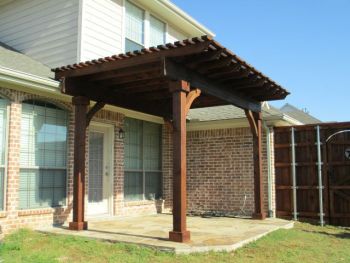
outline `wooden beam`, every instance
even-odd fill
[[[130,67],[123,68],[106,72],[101,73],[99,72],[92,75],[86,76],[86,81],[97,81],[123,77],[141,73],[152,71],[159,69],[161,65],[160,61],[156,61],[158,62],[147,64],[143,64]]]
[[[118,77],[106,80],[102,80],[94,82],[96,86],[103,86],[120,85],[122,84],[127,85],[128,83],[132,83],[138,81],[147,81],[155,79],[158,79],[163,76],[163,73],[159,67],[157,70],[146,71],[141,73],[134,74],[122,77]]]
[[[104,107],[106,103],[104,102],[96,102],[92,108],[91,108],[87,114],[86,119],[86,126],[90,126],[89,125],[93,117],[98,111]]]
[[[248,119],[253,137],[253,151],[254,173],[254,200],[255,208],[253,216],[254,219],[261,219],[261,220],[266,218],[266,214],[264,210],[264,206],[263,191],[264,191],[263,184],[262,160],[262,112],[253,112],[246,110],[245,112]]]
[[[84,210],[85,206],[85,160],[86,156],[85,154],[86,148],[86,144],[87,110],[90,103],[89,99],[80,96],[78,97],[73,97],[72,102],[75,107],[74,149],[74,162],[73,195],[73,221],[69,223],[69,229],[78,231],[87,229],[87,223],[84,219],[85,214]]]
[[[164,86],[165,88],[167,81],[163,78],[156,78],[158,79],[147,80],[149,81],[140,80],[123,84],[118,84],[117,86],[113,85],[106,85],[106,89],[112,89],[118,91],[124,91],[141,92],[150,91],[159,89],[158,86]]]
[[[164,59],[164,75],[168,78],[172,80],[185,80],[189,82],[191,86],[198,87],[202,92],[213,96],[223,100],[238,107],[243,109],[247,109],[252,111],[257,112],[261,111],[261,106],[259,102],[248,98],[233,90],[228,87],[214,82],[203,75],[182,67],[178,64],[170,59]]]
[[[191,91],[187,94],[186,99],[185,114],[187,115],[193,102],[194,102],[194,100],[200,96],[201,92],[199,89],[195,89]]]
[[[247,118],[250,125],[251,131],[253,135],[253,136],[257,137],[258,135],[258,129],[257,124],[255,120],[253,112],[249,110],[245,110],[245,113]]]

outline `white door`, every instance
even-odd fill
[[[87,216],[96,216],[111,215],[112,193],[113,180],[112,175],[112,166],[113,144],[112,134],[113,128],[106,126],[92,125],[89,134],[89,146],[88,181],[87,212]]]

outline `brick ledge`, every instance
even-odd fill
[[[57,207],[55,208],[41,208],[33,209],[19,210],[18,212],[18,216],[25,216],[38,215],[53,214],[56,212],[62,212],[64,211],[64,207]]]
[[[4,218],[7,217],[7,212],[5,211],[0,211],[0,218]]]
[[[140,201],[125,201],[124,204],[125,207],[139,206],[148,205],[156,205],[156,201],[154,200],[142,200]]]

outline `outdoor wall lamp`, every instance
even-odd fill
[[[119,139],[124,139],[125,137],[125,132],[121,127],[118,132]]]

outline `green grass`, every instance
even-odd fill
[[[202,263],[219,262],[252,262],[256,263],[263,262],[300,262],[304,263],[309,262],[350,262],[350,229],[331,227],[320,227],[298,222],[293,230],[278,230],[259,240],[250,244],[243,248],[231,253],[216,253],[184,255],[175,255],[170,253],[158,252],[151,249],[138,247],[133,245],[119,244],[114,244],[76,237],[61,236],[48,234],[44,234],[28,230],[21,230],[6,237],[4,241],[0,246],[0,262],[19,262],[34,263],[67,262],[71,263],[78,262],[165,262],[198,262]]]

